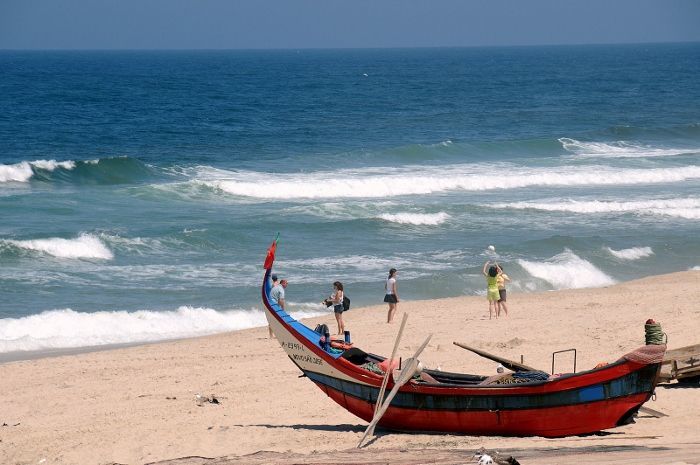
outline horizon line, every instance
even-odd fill
[[[647,45],[700,44],[696,39],[688,41],[666,41],[644,42],[605,42],[546,44],[520,44],[498,45],[433,45],[397,46],[355,47],[285,47],[219,48],[203,47],[181,48],[57,48],[8,48],[0,47],[0,51],[30,52],[51,51],[294,51],[309,50],[307,51],[332,50],[397,50],[420,49],[455,49],[478,48],[533,48],[556,47],[587,46],[616,46]]]

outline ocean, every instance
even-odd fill
[[[603,286],[656,274],[700,268],[700,43],[597,46],[356,50],[192,51],[0,51],[0,297],[0,354],[153,341],[209,334],[265,325],[259,294],[266,249],[279,231],[276,273],[290,280],[286,300],[297,318],[328,313],[319,302],[330,293],[332,281],[342,280],[353,307],[381,303],[388,268],[399,269],[399,294],[403,300],[486,294],[481,268],[486,259],[498,259],[512,279],[510,311],[517,313],[517,293]]]

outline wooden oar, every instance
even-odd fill
[[[385,375],[383,379],[375,406],[374,416],[376,414],[380,407],[383,400],[385,391],[389,376],[392,371],[393,361],[395,357],[406,322],[407,321],[408,314],[404,312],[402,320],[389,361]]]
[[[363,436],[358,444],[357,448],[361,448],[362,444],[367,436],[374,433],[374,429],[390,405],[391,402],[401,387],[409,381],[410,381],[418,366],[419,362],[418,357],[426,347],[432,337],[431,333],[417,350],[404,369],[401,370],[401,374],[379,410],[375,414],[372,420],[368,426]]]
[[[537,369],[496,355],[491,354],[487,352],[467,345],[462,343],[453,342],[453,344],[470,351],[475,353],[485,358],[501,363],[505,367],[511,370],[516,371],[541,371]]]
[[[656,418],[659,418],[668,416],[668,415],[664,413],[647,407],[641,406],[639,409],[639,411],[650,415]]]

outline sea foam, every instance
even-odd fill
[[[536,186],[550,186],[554,187],[650,184],[687,181],[700,178],[700,166],[688,166],[668,168],[628,169],[594,165],[580,167],[530,168],[504,163],[496,184],[491,173],[495,167],[476,164],[451,165],[438,167],[418,165],[399,168],[371,168],[303,173],[280,173],[276,174],[248,171],[203,170],[191,181],[224,193],[245,198],[271,200],[275,199],[370,198],[429,194],[450,191],[478,191],[512,189]]]
[[[564,289],[598,287],[615,284],[615,280],[586,260],[578,256],[571,251],[567,249],[565,251],[547,260],[541,262],[524,260],[518,260],[519,265],[523,267],[530,275],[548,282],[556,289]]]
[[[636,247],[625,249],[619,250],[615,250],[609,247],[605,247],[604,250],[605,250],[615,257],[621,260],[636,260],[650,256],[654,254],[654,253],[651,247]]]
[[[55,160],[36,160],[31,162],[25,161],[10,165],[0,165],[0,182],[27,182],[34,174],[34,168],[52,172],[58,168],[62,168],[68,170],[72,170],[76,166],[74,161],[68,161],[58,162]]]
[[[11,165],[0,165],[0,182],[27,182],[33,174],[32,166],[27,162],[22,162]]]
[[[491,205],[495,208],[514,209],[533,209],[547,211],[555,211],[585,214],[624,213],[631,213],[652,215],[669,216],[687,219],[700,219],[700,198],[673,198],[671,199],[658,199],[627,201],[589,201],[569,200],[549,202],[516,202]]]
[[[253,309],[247,310],[239,309],[220,311],[209,308],[200,308],[184,306],[174,311],[164,311],[160,312],[144,310],[132,312],[120,311],[102,311],[91,313],[76,312],[70,309],[54,310],[20,318],[0,319],[0,353],[98,346],[112,344],[126,344],[192,337],[263,326],[267,324],[264,314],[261,310]],[[317,303],[313,308],[302,304],[299,312],[290,312],[294,318],[304,318],[326,314]]]
[[[28,240],[2,240],[1,242],[22,249],[38,252],[59,258],[78,259],[99,259],[110,260],[114,258],[113,254],[107,246],[96,236],[89,234],[83,234],[74,239],[55,238]]]
[[[446,220],[450,218],[450,215],[444,212],[432,214],[406,213],[384,214],[379,215],[379,218],[386,221],[402,224],[419,225],[438,225],[445,222]]]
[[[596,142],[584,142],[569,138],[560,138],[559,141],[562,145],[564,149],[581,157],[622,158],[635,158],[658,157],[675,156],[700,151],[700,149],[662,148],[654,147],[622,141],[618,141],[610,143]]]

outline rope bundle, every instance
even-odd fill
[[[663,332],[660,324],[650,319],[645,325],[645,341],[646,345],[661,345],[665,344],[667,338],[665,333]]]

